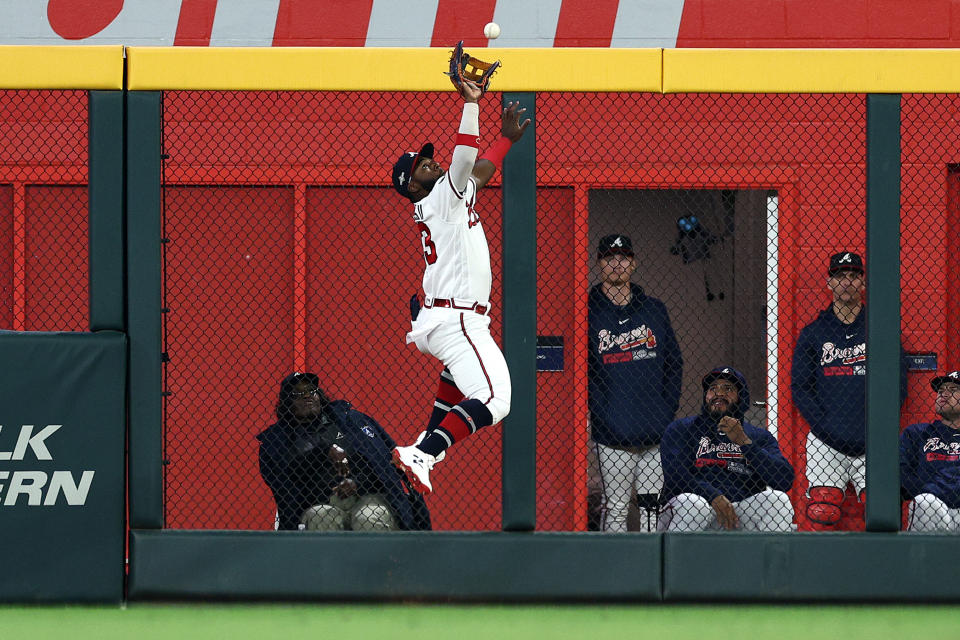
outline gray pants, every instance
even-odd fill
[[[334,495],[330,496],[328,504],[315,505],[307,509],[302,516],[302,522],[306,530],[317,531],[338,531],[342,530],[365,531],[388,531],[397,529],[394,517],[384,497],[378,493],[359,496],[352,496],[344,498]]]
[[[663,479],[659,445],[628,450],[611,447],[597,443],[596,448],[601,476],[603,495],[603,503],[601,515],[601,530],[609,532],[628,532],[628,511],[637,494],[657,494],[662,489]]]

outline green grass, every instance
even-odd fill
[[[590,640],[607,639],[705,640],[711,638],[792,640],[822,638],[885,640],[960,638],[960,606],[858,606],[748,605],[699,606],[688,605],[534,606],[394,605],[167,605],[133,604],[126,608],[48,606],[0,607],[0,639],[148,639],[223,638],[230,640],[282,638],[341,638],[345,640],[401,638],[459,640],[476,638],[538,640],[542,638]]]

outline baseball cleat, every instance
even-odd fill
[[[415,441],[414,446],[418,445],[424,440],[427,435],[427,431],[422,431],[419,435]],[[441,451],[435,458],[434,463],[438,463],[442,461],[445,457],[445,451]]]
[[[414,489],[425,495],[431,494],[432,488],[429,478],[429,472],[434,466],[436,459],[413,446],[395,448],[392,453],[393,464],[404,473]]]

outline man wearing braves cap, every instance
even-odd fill
[[[900,435],[900,473],[903,499],[911,500],[908,529],[914,531],[960,532],[960,371],[955,370],[932,379],[931,386],[935,393],[935,412],[940,418],[929,423],[919,423],[908,426]]]
[[[704,394],[701,414],[674,421],[666,429],[661,444],[664,484],[660,499],[664,506],[658,525],[659,531],[696,531],[714,529],[761,531],[791,531],[794,512],[787,492],[793,484],[794,470],[784,457],[775,438],[767,431],[745,421],[744,414],[751,401],[745,377],[732,366],[716,367],[705,375],[701,382]]]
[[[413,445],[394,448],[393,461],[418,491],[428,495],[432,490],[429,472],[445,455],[446,449],[484,427],[498,423],[509,413],[511,396],[510,376],[503,354],[489,333],[492,279],[489,251],[476,194],[493,177],[513,143],[520,139],[531,120],[519,121],[525,110],[512,101],[502,112],[501,137],[482,157],[477,158],[480,139],[478,102],[483,92],[476,84],[466,81],[456,86],[464,103],[449,170],[445,170],[434,158],[433,144],[424,144],[418,152],[406,152],[395,162],[391,176],[394,189],[412,203],[420,253],[425,263],[422,287],[425,296],[422,309],[412,303],[413,325],[406,339],[421,351],[443,362],[434,408],[425,429]]]
[[[630,237],[623,234],[611,234],[600,239],[597,252],[597,264],[601,282],[591,289],[588,300],[589,364],[589,401],[592,437],[599,462],[602,496],[601,531],[626,532],[629,505],[639,493],[647,511],[656,512],[657,496],[663,484],[659,446],[664,429],[673,420],[679,404],[682,376],[682,356],[665,306],[660,300],[646,295],[640,286],[630,281],[637,267]]]
[[[812,530],[825,531],[863,528],[862,506],[850,514],[844,514],[844,497],[847,485],[851,484],[862,505],[865,497],[865,456],[866,446],[865,411],[867,351],[864,303],[865,272],[861,255],[844,250],[831,256],[827,272],[827,285],[832,295],[831,305],[801,331],[794,351],[791,373],[791,389],[794,403],[810,428],[806,443],[806,473],[808,484],[805,513]],[[901,405],[906,396],[906,364],[901,350]]]

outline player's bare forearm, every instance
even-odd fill
[[[496,172],[496,166],[489,160],[481,158],[474,165],[472,175],[477,185],[477,189],[486,185]]]
[[[511,102],[503,109],[501,133],[501,139],[493,145],[487,153],[474,164],[472,175],[478,188],[485,186],[496,172],[500,163],[512,144],[520,139],[531,121],[527,119],[521,123],[520,115],[526,111],[517,103]]]

